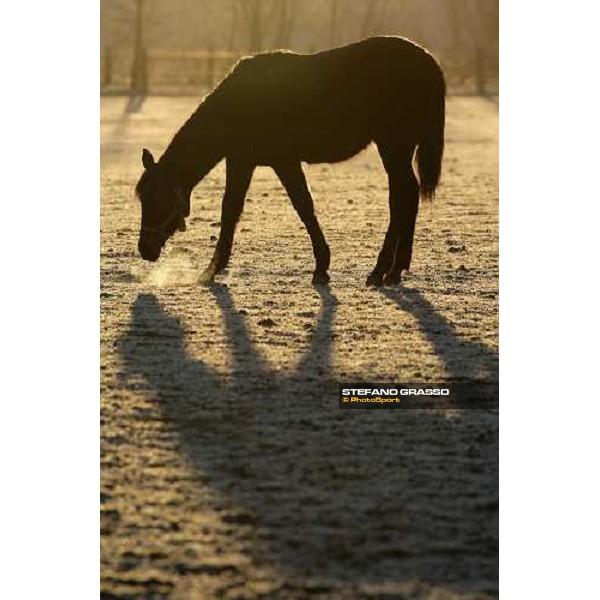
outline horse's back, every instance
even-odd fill
[[[252,151],[278,154],[293,153],[308,162],[334,162],[347,159],[368,145],[381,132],[406,127],[415,120],[415,112],[427,100],[431,80],[435,78],[436,62],[425,50],[403,38],[393,37],[377,37],[339,48],[308,55],[285,52],[266,53],[242,60],[214,93],[214,103],[230,125],[233,144],[242,148],[244,141],[252,139]],[[405,118],[409,112],[412,119]]]

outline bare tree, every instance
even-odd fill
[[[483,93],[488,90],[497,65],[498,0],[176,0],[101,0],[102,39],[102,83],[104,87],[128,81],[133,93],[144,94],[149,86],[148,79],[152,74],[155,83],[164,76],[163,81],[197,79],[189,49],[215,49],[214,70],[217,77],[228,58],[218,52],[225,50],[233,54],[242,51],[258,52],[275,47],[311,50],[335,46],[372,35],[385,33],[406,35],[432,48],[450,70],[449,76],[463,74]],[[148,62],[147,55],[152,43],[157,55],[163,57],[157,62]],[[174,10],[175,3],[180,10]]]
[[[239,5],[237,0],[232,0],[231,5],[231,22],[229,38],[228,47],[228,51],[232,52],[235,46],[236,34],[238,26],[238,9]]]
[[[249,50],[255,52],[263,50],[272,45],[279,47],[289,47],[292,33],[295,15],[295,0],[237,0],[234,15],[237,15],[237,23],[246,29]],[[272,33],[272,43],[268,42],[269,32]]]
[[[265,10],[266,0],[238,0],[238,5],[240,9],[240,14],[247,29],[249,46],[249,51],[260,51],[263,49],[266,17]]]
[[[464,0],[460,2],[455,0],[446,4],[447,11],[453,48],[455,55],[464,57],[467,63],[466,70],[474,74],[477,93],[483,94],[487,93],[487,79],[491,68],[490,63],[494,53],[497,57],[498,35],[498,0]]]
[[[146,95],[148,88],[147,53],[145,45],[145,30],[146,18],[145,11],[146,0],[114,0],[101,3],[104,23],[110,23],[115,31],[115,37],[118,43],[132,44],[132,60],[130,68],[130,91],[135,94]],[[112,72],[112,49],[107,49],[110,63],[110,69]]]
[[[147,51],[144,42],[144,14],[145,0],[134,0],[135,4],[135,22],[134,49],[131,76],[131,92],[140,95],[146,95],[148,90],[148,82]]]

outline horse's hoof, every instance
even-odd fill
[[[213,283],[214,281],[215,273],[211,270],[206,270],[201,274],[199,276],[197,282],[200,285],[209,285]]]
[[[386,286],[396,286],[401,284],[402,280],[401,272],[399,273],[388,273],[384,275],[383,281]]]
[[[315,285],[324,285],[328,284],[330,280],[330,276],[325,272],[315,272],[313,275],[312,280],[312,284]]]
[[[366,286],[371,287],[379,287],[383,285],[383,278],[381,274],[377,273],[372,273],[367,277],[366,282]]]

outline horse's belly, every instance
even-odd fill
[[[347,160],[367,147],[373,138],[368,126],[362,121],[347,122],[339,118],[306,120],[300,124],[299,120],[258,119],[254,122],[247,122],[244,127],[237,127],[236,146],[259,164],[274,164],[283,157],[295,158],[308,163],[333,163]]]
[[[318,127],[308,127],[304,130],[290,132],[287,144],[292,148],[302,161],[309,163],[333,163],[347,160],[367,147],[372,139],[365,127],[357,127],[356,123],[344,125],[332,122],[325,125],[321,122]],[[286,145],[285,137],[281,139],[282,143]]]
[[[299,152],[299,157],[303,162],[312,163],[333,163],[345,161],[354,156],[366,148],[369,144],[371,140],[367,138],[352,140],[347,143],[342,144],[328,143],[318,143],[301,148]]]

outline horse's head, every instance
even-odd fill
[[[144,149],[142,155],[142,162],[145,169],[136,187],[136,194],[141,202],[142,214],[138,248],[142,258],[154,262],[159,258],[163,246],[176,230],[185,231],[185,219],[189,214],[189,196],[165,172],[161,165],[155,162],[153,156],[148,150]]]

